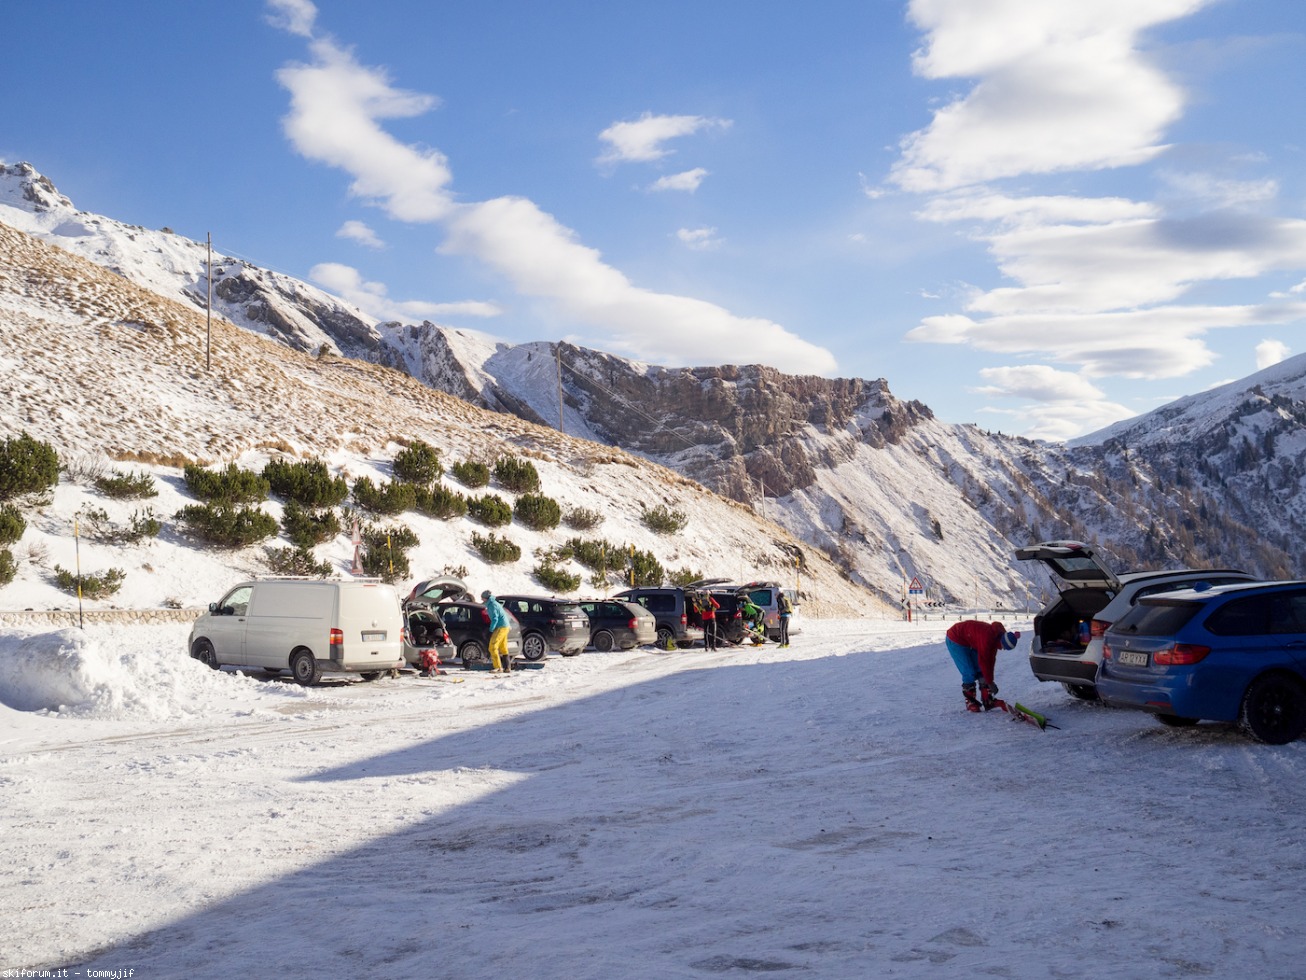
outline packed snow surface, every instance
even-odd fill
[[[210,670],[185,656],[186,624],[0,632],[0,788],[5,826],[0,861],[0,971],[68,968],[71,975],[161,977],[695,977],[788,974],[818,977],[1301,977],[1305,945],[1306,743],[1262,747],[1228,724],[1166,730],[1143,715],[1075,701],[1031,677],[1022,648],[999,658],[1001,693],[1050,715],[1058,731],[962,710],[958,676],[941,644],[946,622],[808,621],[791,648],[588,653],[503,677],[452,670],[449,678],[332,679],[306,690],[283,676]]]

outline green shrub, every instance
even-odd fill
[[[517,499],[513,509],[514,516],[522,524],[535,530],[549,530],[557,527],[561,519],[561,509],[558,503],[551,498],[537,494],[524,494]]]
[[[670,509],[663,504],[651,509],[644,509],[641,515],[641,521],[649,529],[658,534],[664,535],[677,533],[684,529],[688,522],[686,515],[682,512]]]
[[[606,572],[609,568],[618,567],[622,564],[621,546],[601,539],[587,540],[579,538],[572,538],[567,541],[563,547],[569,550],[572,557],[587,568],[596,571]]]
[[[579,507],[569,509],[563,516],[562,521],[567,527],[577,530],[592,530],[601,524],[605,516],[597,511]]]
[[[26,529],[27,524],[20,511],[11,504],[0,504],[0,545],[7,545],[17,542],[22,536]]]
[[[472,518],[489,527],[495,527],[507,525],[512,522],[512,508],[504,499],[494,494],[487,494],[480,497],[472,497],[467,500],[468,513]]]
[[[352,490],[354,499],[361,508],[377,514],[393,516],[416,508],[416,494],[413,485],[397,481],[386,481],[379,487],[369,478],[364,476],[356,479]]]
[[[317,560],[314,554],[308,548],[300,547],[294,548],[281,547],[266,549],[266,560],[269,570],[276,575],[327,578],[333,570],[329,562]]]
[[[442,520],[447,520],[467,515],[468,509],[468,500],[461,494],[438,483],[429,489],[419,489],[416,494],[416,509],[424,515]]]
[[[533,574],[536,580],[553,594],[557,595],[574,592],[581,586],[581,576],[569,573],[552,563],[542,563],[533,570]]]
[[[486,562],[493,564],[500,564],[514,562],[520,559],[522,553],[520,547],[507,539],[499,537],[492,532],[487,538],[473,531],[472,540],[473,546]]]
[[[124,474],[115,472],[111,474],[93,478],[93,484],[100,493],[112,499],[138,499],[157,496],[158,491],[153,477],[146,473]]]
[[[247,546],[278,534],[278,524],[276,519],[257,508],[247,507],[235,507],[228,504],[187,505],[174,515],[177,522],[203,541],[222,547],[237,548]]]
[[[478,488],[486,486],[490,479],[490,472],[488,467],[483,463],[471,461],[465,461],[454,464],[451,469],[452,474],[464,485],[469,488]]]
[[[365,573],[392,584],[410,577],[410,563],[406,551],[420,543],[417,536],[408,526],[396,525],[386,528],[371,525],[361,531],[363,547],[360,562]]]
[[[112,568],[103,573],[81,575],[80,580],[80,595],[93,600],[106,598],[118,592],[125,577],[124,571],[119,568]],[[55,564],[54,568],[56,584],[60,590],[75,595],[79,594],[79,576]]]
[[[627,565],[631,587],[650,586],[660,586],[664,579],[664,570],[652,552],[633,550],[629,553]]]
[[[36,440],[25,432],[18,436],[0,440],[0,500],[7,500],[27,494],[38,493],[57,485],[59,477],[59,457],[50,444]]]
[[[428,487],[443,474],[439,451],[419,439],[398,453],[393,459],[393,468],[395,475],[399,480]]]
[[[298,548],[305,549],[330,540],[340,534],[342,530],[341,522],[334,509],[318,510],[309,509],[292,498],[285,506],[281,523],[282,529],[287,539]]]
[[[704,577],[702,573],[688,568],[682,568],[669,573],[668,580],[673,586],[683,587],[698,581],[702,581]]]
[[[10,549],[0,549],[0,586],[8,585],[16,578],[17,565]]]
[[[272,460],[264,467],[262,475],[269,483],[272,492],[287,501],[293,501],[308,508],[323,508],[337,506],[345,501],[349,493],[348,485],[344,476],[332,477],[325,462],[318,460],[288,462],[284,460]]]
[[[77,512],[81,524],[85,529],[85,536],[93,540],[114,544],[131,544],[136,543],[147,537],[153,538],[158,536],[162,528],[161,523],[155,518],[151,508],[135,512],[127,526],[115,524],[104,509],[88,506]]]
[[[534,493],[540,489],[540,481],[535,466],[528,460],[523,460],[513,456],[503,456],[496,461],[493,472],[495,480],[507,490],[517,493]]]
[[[195,498],[211,503],[231,505],[256,503],[266,500],[270,493],[270,482],[258,473],[238,468],[235,463],[230,463],[225,469],[213,471],[194,464],[185,465],[183,473],[188,489]]]

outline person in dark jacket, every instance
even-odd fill
[[[699,593],[698,606],[703,624],[705,649],[714,651],[718,649],[718,638],[716,612],[721,606],[710,593]]]
[[[998,689],[994,679],[996,655],[999,649],[1014,650],[1021,635],[1019,631],[1009,632],[1001,622],[988,622],[977,620],[966,620],[954,624],[946,633],[946,646],[962,677],[962,690],[967,710],[975,712],[992,708]],[[980,690],[980,699],[975,698],[977,683]]]

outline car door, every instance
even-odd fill
[[[213,645],[219,663],[245,664],[245,638],[248,608],[253,589],[253,585],[243,585],[232,590],[220,600],[206,625],[206,633]]]

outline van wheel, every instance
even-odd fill
[[[1089,701],[1096,701],[1100,699],[1095,686],[1089,685],[1074,684],[1063,682],[1063,686],[1067,693],[1078,700]]]
[[[300,650],[291,657],[290,668],[296,682],[303,686],[312,686],[318,683],[321,677],[321,671],[314,656],[310,651]]]
[[[675,649],[676,643],[676,634],[672,632],[670,627],[666,626],[658,626],[658,650],[671,650]]]
[[[1297,681],[1286,676],[1270,674],[1256,678],[1249,686],[1244,697],[1241,710],[1241,725],[1254,739],[1267,744],[1286,744],[1300,737],[1306,728],[1306,692]]]
[[[195,642],[192,651],[192,657],[211,668],[216,669],[220,666],[217,659],[215,650],[210,640],[202,638]]]
[[[544,658],[546,651],[546,645],[543,636],[537,633],[529,633],[522,639],[522,655],[527,661],[534,662]]]
[[[609,652],[614,648],[615,642],[612,633],[606,630],[601,630],[593,636],[592,643],[596,650],[603,652]]]

